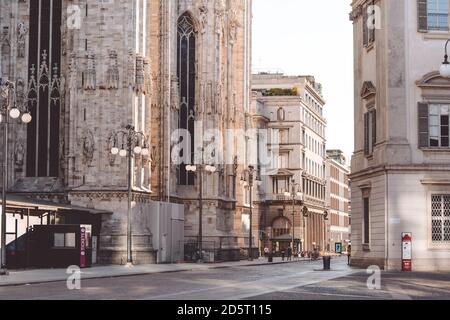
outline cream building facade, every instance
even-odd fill
[[[327,123],[324,114],[325,101],[322,95],[321,86],[312,76],[288,76],[281,74],[260,73],[253,75],[252,87],[254,92],[255,120],[257,128],[266,128],[268,141],[266,146],[260,145],[270,161],[261,163],[259,195],[258,203],[260,212],[261,248],[269,247],[278,252],[285,250],[292,244],[292,236],[295,242],[294,251],[312,251],[314,247],[325,248],[326,230],[324,217],[325,209],[325,156],[326,144],[325,135]],[[286,191],[292,193],[293,185],[296,193],[301,192],[302,196],[296,196],[295,200],[285,195]],[[308,208],[308,214],[304,218],[302,211],[304,207]]]
[[[133,253],[135,263],[156,262],[163,248],[156,243],[168,242],[155,234],[152,215],[156,206],[177,220],[181,209],[185,238],[171,245],[180,247],[198,238],[199,184],[198,177],[185,171],[186,164],[204,164],[193,156],[189,160],[177,165],[175,150],[180,141],[176,130],[181,129],[192,133],[192,140],[181,142],[185,154],[194,151],[194,140],[202,141],[209,154],[222,156],[209,161],[218,169],[213,175],[204,176],[203,239],[213,247],[216,260],[239,260],[240,215],[235,210],[243,202],[236,178],[248,163],[238,157],[238,141],[226,134],[227,129],[244,129],[250,126],[251,0],[169,0],[98,1],[70,0],[9,1],[1,0],[1,75],[16,84],[16,98],[21,108],[30,110],[34,121],[28,125],[14,124],[10,132],[8,162],[10,173],[8,179],[9,191],[17,195],[48,200],[113,213],[102,216],[102,225],[98,243],[99,262],[119,264],[126,260],[126,243],[127,175],[125,159],[111,154],[111,147],[118,143],[115,133],[126,125],[131,125],[146,135],[151,155],[133,157]],[[208,140],[201,137],[209,129],[216,129],[222,139],[217,149],[207,149]]]
[[[329,245],[328,251],[336,252],[338,243],[343,253],[346,252],[351,244],[351,236],[350,187],[349,178],[350,172],[346,158],[341,150],[327,150],[326,169],[326,202],[329,213],[329,222],[327,228],[327,245]]]
[[[450,80],[440,77],[438,70],[443,59],[445,41],[450,37],[448,26],[449,1],[406,1],[369,1],[357,0],[352,3],[353,10],[351,16],[354,26],[355,72],[355,151],[352,161],[352,264],[356,266],[378,265],[389,270],[401,270],[402,252],[402,233],[412,233],[412,260],[413,270],[449,270],[450,262],[450,173],[448,131],[450,92]]]

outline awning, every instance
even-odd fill
[[[93,214],[113,214],[113,212],[88,208],[66,204],[60,204],[45,200],[41,200],[29,198],[25,196],[19,195],[13,195],[9,194],[7,197],[7,208],[28,209],[32,209],[42,211],[58,211],[65,210],[72,211],[87,212]],[[0,204],[2,204],[2,200],[0,198]]]

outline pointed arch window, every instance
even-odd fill
[[[194,24],[190,15],[186,13],[179,18],[177,28],[177,38],[178,42],[177,55],[177,74],[179,81],[179,95],[180,99],[179,104],[179,129],[189,130],[190,136],[190,141],[184,141],[183,151],[191,152],[189,156],[184,158],[189,158],[192,163],[183,163],[179,169],[179,185],[194,185],[194,174],[186,171],[186,165],[194,163],[194,156],[195,152],[194,147],[195,102],[196,79],[195,63],[196,57],[196,33]]]

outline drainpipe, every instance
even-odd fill
[[[386,270],[388,266],[389,256],[389,247],[390,243],[389,238],[389,185],[388,180],[389,176],[387,170],[385,172],[385,264],[384,262]]]

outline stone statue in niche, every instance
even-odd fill
[[[23,22],[22,22],[18,24],[17,31],[17,54],[18,58],[23,58],[25,57],[26,43],[26,37],[28,32],[27,28]]]
[[[215,32],[220,38],[223,36],[224,20],[224,15],[226,10],[226,6],[225,5],[224,0],[216,0],[215,14],[216,18]]]
[[[114,89],[114,90],[119,88],[119,75],[118,60],[118,56],[117,51],[113,50],[109,50],[109,63],[107,71],[106,88],[109,89]]]
[[[25,150],[24,146],[22,142],[18,142],[15,147],[14,154],[14,162],[16,169],[16,171],[23,169],[25,154]]]
[[[93,134],[90,129],[86,129],[84,132],[81,142],[82,153],[83,157],[83,164],[88,165],[92,163],[94,155],[95,147],[94,135]]]
[[[202,2],[200,6],[199,7],[199,12],[201,28],[200,32],[203,34],[206,32],[208,15],[208,10],[206,2]]]
[[[174,76],[172,77],[171,86],[171,92],[172,98],[171,96],[172,104],[172,109],[175,110],[179,110],[180,103],[179,86],[178,77]]]
[[[107,148],[106,152],[109,158],[109,162],[110,166],[114,166],[117,156],[112,154],[111,151],[112,148],[116,146],[117,146],[116,140],[117,138],[116,134],[113,131],[109,136],[107,144]]]
[[[17,106],[21,108],[25,108],[25,83],[23,79],[22,78],[18,78],[16,82],[16,100]]]
[[[232,9],[230,12],[229,32],[229,34],[230,44],[233,45],[237,39],[237,30],[239,26],[239,22],[238,22],[236,9]]]
[[[3,29],[1,41],[1,44],[2,54],[6,55],[10,53],[11,43],[10,44],[9,32],[9,28],[8,26],[4,26]]]
[[[97,85],[96,78],[96,69],[95,54],[91,53],[90,52],[87,56],[87,69],[85,87],[86,90],[96,90]]]

